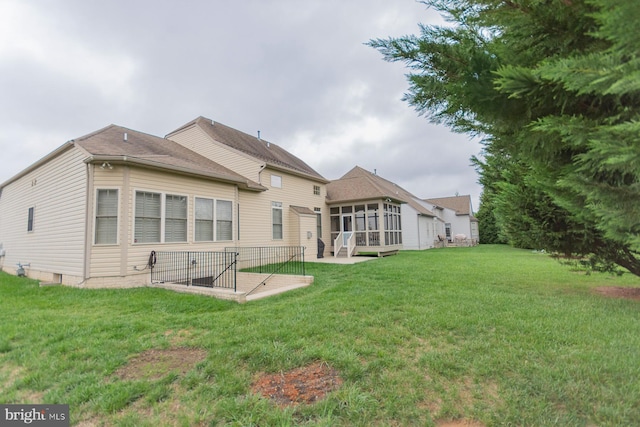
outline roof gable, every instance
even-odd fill
[[[110,125],[102,129],[74,140],[75,144],[83,149],[91,156],[88,160],[110,159],[167,169],[200,175],[205,177],[228,181],[239,184],[244,184],[247,188],[257,190],[264,189],[264,187],[229,169],[209,159],[170,140],[114,125]]]
[[[422,205],[417,197],[396,184],[366,170],[358,166],[356,166],[339,179],[331,182],[327,186],[327,198],[329,203],[363,200],[378,199],[385,199],[389,198],[404,203],[406,203],[422,215],[435,216],[431,211]]]
[[[192,125],[196,125],[206,133],[210,138],[235,150],[239,151],[271,166],[277,168],[291,171],[298,174],[302,174],[316,179],[323,182],[329,182],[302,160],[276,144],[270,142],[248,134],[207,118],[201,116],[173,132],[173,133]]]

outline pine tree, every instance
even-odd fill
[[[454,26],[422,26],[420,36],[372,40],[369,44],[378,49],[388,61],[404,61],[411,70],[409,91],[404,98],[420,113],[459,132],[467,132],[484,137],[485,160],[479,165],[482,185],[490,188],[492,209],[502,232],[513,245],[546,249],[573,256],[590,256],[593,265],[619,265],[640,276],[640,41],[634,34],[640,11],[640,2],[624,0],[531,0],[437,1],[423,2],[442,12]]]

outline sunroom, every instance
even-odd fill
[[[329,207],[330,213],[331,237],[332,252],[335,257],[350,257],[356,255],[372,255],[383,256],[397,253],[402,247],[402,235],[401,202],[390,199],[383,200],[362,201],[351,203],[342,203]]]

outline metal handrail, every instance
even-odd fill
[[[281,264],[276,270],[271,273],[260,283],[250,291],[246,293],[246,297],[247,296],[252,293],[261,286],[265,285],[268,280],[273,276],[279,272],[286,264],[290,262],[294,259],[296,258],[296,253],[289,258],[289,259],[282,263]]]

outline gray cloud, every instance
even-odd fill
[[[407,86],[402,65],[383,62],[379,53],[363,44],[370,39],[418,32],[417,23],[441,23],[440,17],[413,0],[391,2],[383,0],[325,1],[302,2],[286,0],[230,2],[189,0],[180,2],[161,0],[93,2],[70,0],[42,2],[34,0],[4,0],[0,7],[0,83],[4,91],[0,101],[0,121],[5,131],[0,136],[0,183],[65,142],[113,123],[162,136],[201,114],[251,134],[260,130],[263,137],[292,151],[329,179],[338,178],[356,165],[372,170],[421,197],[472,194],[476,210],[480,189],[475,172],[469,165],[469,157],[480,152],[479,144],[428,122],[400,100]]]

